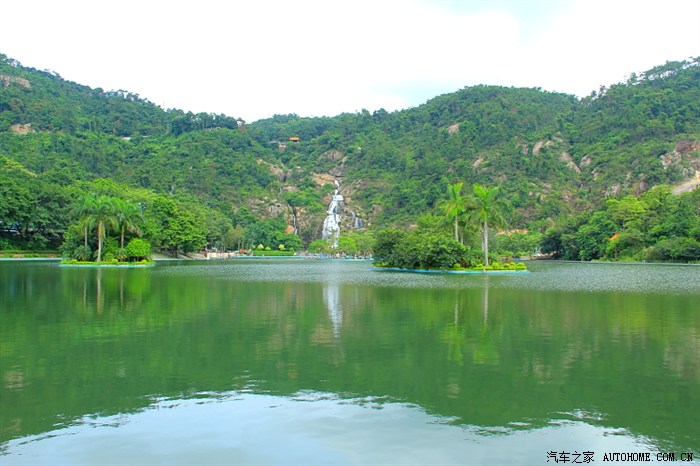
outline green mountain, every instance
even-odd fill
[[[534,89],[475,86],[437,97],[420,106],[396,112],[376,111],[317,118],[282,115],[248,124],[231,116],[163,109],[127,91],[106,92],[67,81],[55,73],[28,68],[0,54],[0,224],[6,246],[47,246],[59,243],[73,220],[71,210],[82,193],[93,191],[126,197],[145,205],[157,198],[174,200],[185,210],[200,212],[200,223],[208,219],[207,242],[220,244],[225,236],[247,245],[282,243],[295,233],[307,245],[318,238],[337,179],[344,199],[342,232],[355,228],[414,225],[420,215],[433,211],[446,194],[447,185],[458,181],[499,187],[508,204],[508,228],[546,228],[570,216],[603,208],[605,200],[639,195],[658,185],[676,185],[694,178],[700,169],[700,58],[670,62],[582,98]]]

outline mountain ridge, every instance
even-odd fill
[[[164,109],[128,91],[104,91],[63,80],[57,73],[34,70],[2,55],[0,61],[0,154],[39,176],[34,181],[62,186],[103,178],[164,195],[186,195],[226,216],[235,225],[253,225],[250,214],[265,219],[281,218],[288,228],[294,221],[302,224],[299,233],[305,245],[318,238],[333,186],[318,179],[341,178],[341,193],[347,196],[346,208],[363,217],[364,226],[412,225],[421,214],[434,210],[449,184],[459,181],[499,186],[510,204],[511,227],[517,228],[596,208],[607,198],[641,194],[658,185],[676,185],[691,178],[700,168],[700,60],[668,62],[620,83],[604,87],[584,98],[532,88],[478,85],[435,97],[419,106],[393,112],[364,110],[330,117],[302,117],[280,114],[248,124],[232,116]]]

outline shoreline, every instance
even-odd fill
[[[442,270],[436,269],[437,270],[423,269],[410,269],[390,267],[373,267],[372,271],[389,271],[400,272],[415,273],[438,274],[477,275],[490,274],[488,275],[503,274],[527,274],[531,272],[528,270],[454,270],[446,269]]]

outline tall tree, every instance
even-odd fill
[[[448,185],[448,198],[441,201],[440,206],[443,210],[447,219],[453,222],[455,240],[463,244],[463,239],[460,235],[459,223],[460,219],[466,212],[469,199],[461,194],[463,183],[461,182]]]
[[[118,224],[114,206],[114,199],[107,196],[101,195],[88,202],[84,209],[80,222],[85,229],[87,225],[92,225],[96,227],[96,234],[98,243],[97,262],[101,262],[103,242],[106,237],[108,228],[117,228]]]
[[[84,240],[84,248],[87,249],[88,245],[88,232],[94,228],[94,218],[92,214],[96,208],[97,196],[92,193],[88,193],[83,196],[77,209],[77,215],[79,219],[79,225],[83,232]]]
[[[139,226],[139,221],[141,216],[141,212],[139,206],[119,198],[114,198],[114,212],[120,235],[120,248],[124,249],[124,240],[126,231],[141,236],[141,230]]]
[[[498,198],[498,187],[487,188],[477,183],[473,184],[473,198],[475,206],[474,214],[481,227],[481,243],[485,266],[489,266],[488,251],[488,236],[489,222],[494,226],[504,223],[503,214],[503,204]]]

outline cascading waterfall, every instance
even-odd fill
[[[358,229],[362,228],[364,227],[364,223],[354,210],[350,210],[349,212],[351,215],[353,220],[352,221],[353,228]]]
[[[292,214],[292,224],[294,231],[293,230],[294,235],[298,235],[298,230],[297,213],[296,208],[295,206],[291,206]]]
[[[331,201],[327,209],[327,215],[324,220],[322,234],[322,239],[332,239],[332,247],[337,249],[338,243],[338,239],[340,231],[340,227],[341,217],[338,211],[339,203],[344,200],[343,196],[339,194],[340,184],[336,178],[335,182],[336,188]]]

